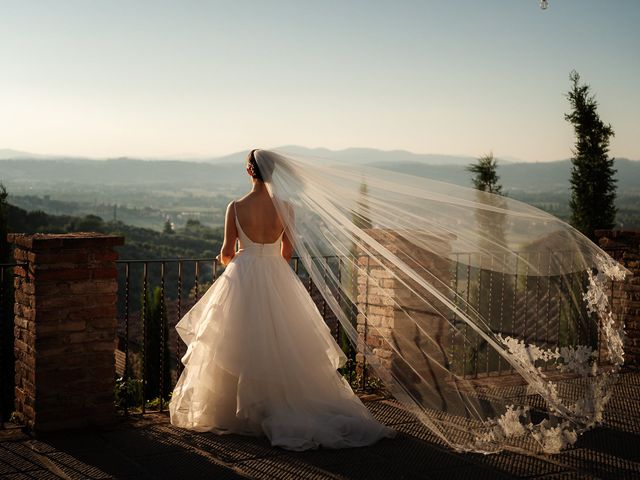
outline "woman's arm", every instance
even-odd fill
[[[238,234],[235,222],[235,208],[233,200],[227,207],[225,217],[224,238],[220,253],[217,257],[222,264],[226,266],[234,258],[236,251],[236,241],[238,237]]]
[[[292,232],[295,220],[293,208],[288,203],[286,204],[288,217],[287,222],[287,227],[283,236],[281,248],[281,254],[287,262],[290,262],[293,254],[294,248],[293,242],[289,237],[288,232]]]

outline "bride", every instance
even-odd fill
[[[172,424],[196,430],[268,436],[272,444],[295,450],[366,445],[397,433],[375,420],[336,371],[346,360],[299,279],[288,265],[293,249],[367,367],[396,399],[429,429],[430,438],[455,450],[494,453],[507,449],[532,454],[558,452],[575,444],[582,433],[601,424],[624,358],[624,318],[613,311],[610,298],[614,282],[622,282],[630,272],[576,229],[551,214],[511,198],[426,178],[363,165],[265,150],[253,150],[246,169],[253,181],[253,191],[228,206],[221,260],[228,268],[175,328],[188,347],[182,361],[185,366],[169,404]]]
[[[335,341],[309,294],[289,265],[294,248],[290,232],[277,210],[265,185],[272,172],[271,168],[258,166],[253,149],[248,157],[246,170],[252,181],[252,191],[228,205],[225,218],[224,240],[219,259],[226,267],[225,271],[175,327],[188,349],[182,359],[184,369],[173,391],[169,407],[171,424],[194,430],[267,436],[272,445],[291,450],[355,447],[373,444],[383,437],[395,437],[396,431],[376,421],[337,370],[347,359]],[[294,212],[291,205],[287,205],[287,223],[293,222]]]

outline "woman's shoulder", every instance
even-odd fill
[[[228,202],[226,210],[227,214],[234,214],[235,216],[236,208],[236,204],[237,204],[239,200],[237,199],[233,199]]]
[[[234,198],[230,201],[228,205],[229,207],[233,207],[235,205],[243,205],[248,202],[246,201],[249,199],[250,195],[251,192],[248,192],[248,193],[238,198]]]
[[[244,195],[238,198],[232,200],[231,203],[234,203],[238,205],[243,205],[249,203],[251,203],[253,199],[250,191]]]

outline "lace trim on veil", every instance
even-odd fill
[[[610,257],[601,255],[597,257],[598,266],[596,275],[587,270],[589,284],[583,298],[590,314],[595,314],[599,318],[600,332],[611,363],[602,372],[597,360],[598,352],[588,345],[570,346],[552,349],[546,349],[509,336],[498,335],[521,369],[526,370],[535,381],[529,384],[529,391],[540,395],[548,402],[550,412],[557,414],[555,418],[545,419],[537,423],[531,422],[529,405],[508,405],[505,413],[498,417],[488,419],[482,427],[474,430],[474,439],[468,446],[470,450],[480,450],[493,451],[506,440],[529,436],[537,442],[545,453],[556,453],[576,442],[579,434],[601,424],[605,407],[610,397],[610,392],[605,392],[606,388],[614,382],[624,361],[624,322],[616,324],[606,290],[609,281],[623,281],[627,273]],[[553,365],[557,371],[573,373],[589,381],[586,394],[571,404],[567,404],[560,399],[558,393],[558,384],[548,379],[540,364]],[[564,418],[568,412],[571,418]]]
[[[513,199],[412,175],[259,149],[255,154],[260,170],[269,172],[267,188],[283,220],[290,204],[295,210],[296,222],[286,225],[301,262],[354,345],[395,396],[443,441],[456,450],[489,453],[510,449],[531,452],[557,452],[576,442],[579,434],[603,422],[603,413],[624,358],[624,324],[615,318],[606,292],[610,281],[623,281],[629,272],[577,230],[551,214]],[[459,264],[477,273],[480,286],[483,272],[520,278],[519,251],[542,251],[549,259],[549,272],[541,272],[528,262],[523,286],[500,290],[504,302],[515,307],[518,290],[529,291],[528,279],[544,277],[557,288],[572,321],[585,323],[560,341],[560,333],[554,349],[530,341],[526,334],[528,301],[537,305],[538,298],[524,301],[524,317],[518,317],[512,332],[506,333],[491,306],[497,299],[469,299],[469,283],[465,298],[443,281],[442,265]],[[461,337],[465,349],[470,341],[483,340],[488,364],[489,353],[508,364],[527,387],[506,398],[466,378],[466,363],[460,374],[442,353],[451,351],[445,335],[433,333],[432,328],[448,329]],[[375,297],[379,306],[363,309],[353,282],[379,291],[363,301]],[[349,316],[355,309],[365,331],[379,339],[372,344],[358,340],[362,333]],[[578,333],[583,326],[598,334],[597,346],[585,344]],[[478,257],[460,261],[451,259],[451,252],[479,252]],[[400,299],[385,293],[384,283],[401,284]],[[568,323],[566,311],[558,309],[553,321]],[[340,258],[338,273],[328,265],[327,257]],[[578,289],[574,287],[574,278],[580,275]],[[394,314],[402,321],[394,327]],[[569,253],[564,257],[554,255],[560,251]],[[369,271],[369,259],[377,266]],[[366,256],[366,268],[361,262],[361,255]]]

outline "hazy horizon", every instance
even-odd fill
[[[0,147],[0,161],[10,158],[4,153],[11,151],[24,155],[30,159],[37,159],[41,157],[45,159],[65,158],[72,159],[103,160],[108,160],[126,158],[134,160],[165,161],[177,161],[194,162],[215,160],[236,155],[241,153],[248,152],[248,150],[238,150],[225,153],[221,155],[183,155],[153,156],[136,156],[130,155],[104,156],[75,155],[63,153],[38,152],[19,150],[9,148]],[[394,149],[388,150],[376,149],[369,147],[347,147],[343,149],[330,149],[321,146],[311,147],[300,145],[289,145],[285,146],[275,146],[267,147],[267,149],[278,149],[282,147],[300,147],[304,149],[313,150],[319,149],[328,150],[332,153],[337,154],[351,150],[373,150],[383,153],[403,152],[418,156],[426,156],[459,158],[463,157],[476,158],[480,157],[481,155],[452,154],[437,152],[415,152],[404,149]],[[563,158],[557,158],[529,161],[511,156],[507,155],[501,156],[494,155],[497,159],[506,161],[510,163],[545,163],[563,161],[570,159],[570,155]],[[640,161],[640,158],[632,158],[619,156],[615,159],[625,159],[633,161]],[[484,152],[482,155],[487,154],[492,152]],[[28,157],[31,153],[34,157]],[[17,157],[18,160],[22,158]]]
[[[17,3],[0,0],[0,63],[7,74],[0,77],[0,99],[5,113],[0,119],[0,147],[38,154],[98,158],[198,159],[224,156],[257,147],[271,148],[275,145],[304,145],[308,148],[402,150],[414,153],[477,157],[492,151],[496,157],[516,161],[543,162],[570,158],[574,132],[563,116],[570,108],[564,95],[570,87],[569,72],[575,68],[596,95],[602,120],[612,125],[616,133],[611,142],[611,156],[640,160],[640,95],[635,84],[640,75],[639,45],[640,2],[627,0],[611,3],[589,0],[550,1],[548,10],[540,10],[538,0],[513,2],[461,0],[454,2],[407,1],[402,3],[329,1],[306,6],[291,0],[272,2],[176,2],[143,0],[133,3],[117,0],[102,3],[71,0],[62,3],[39,0]]]

